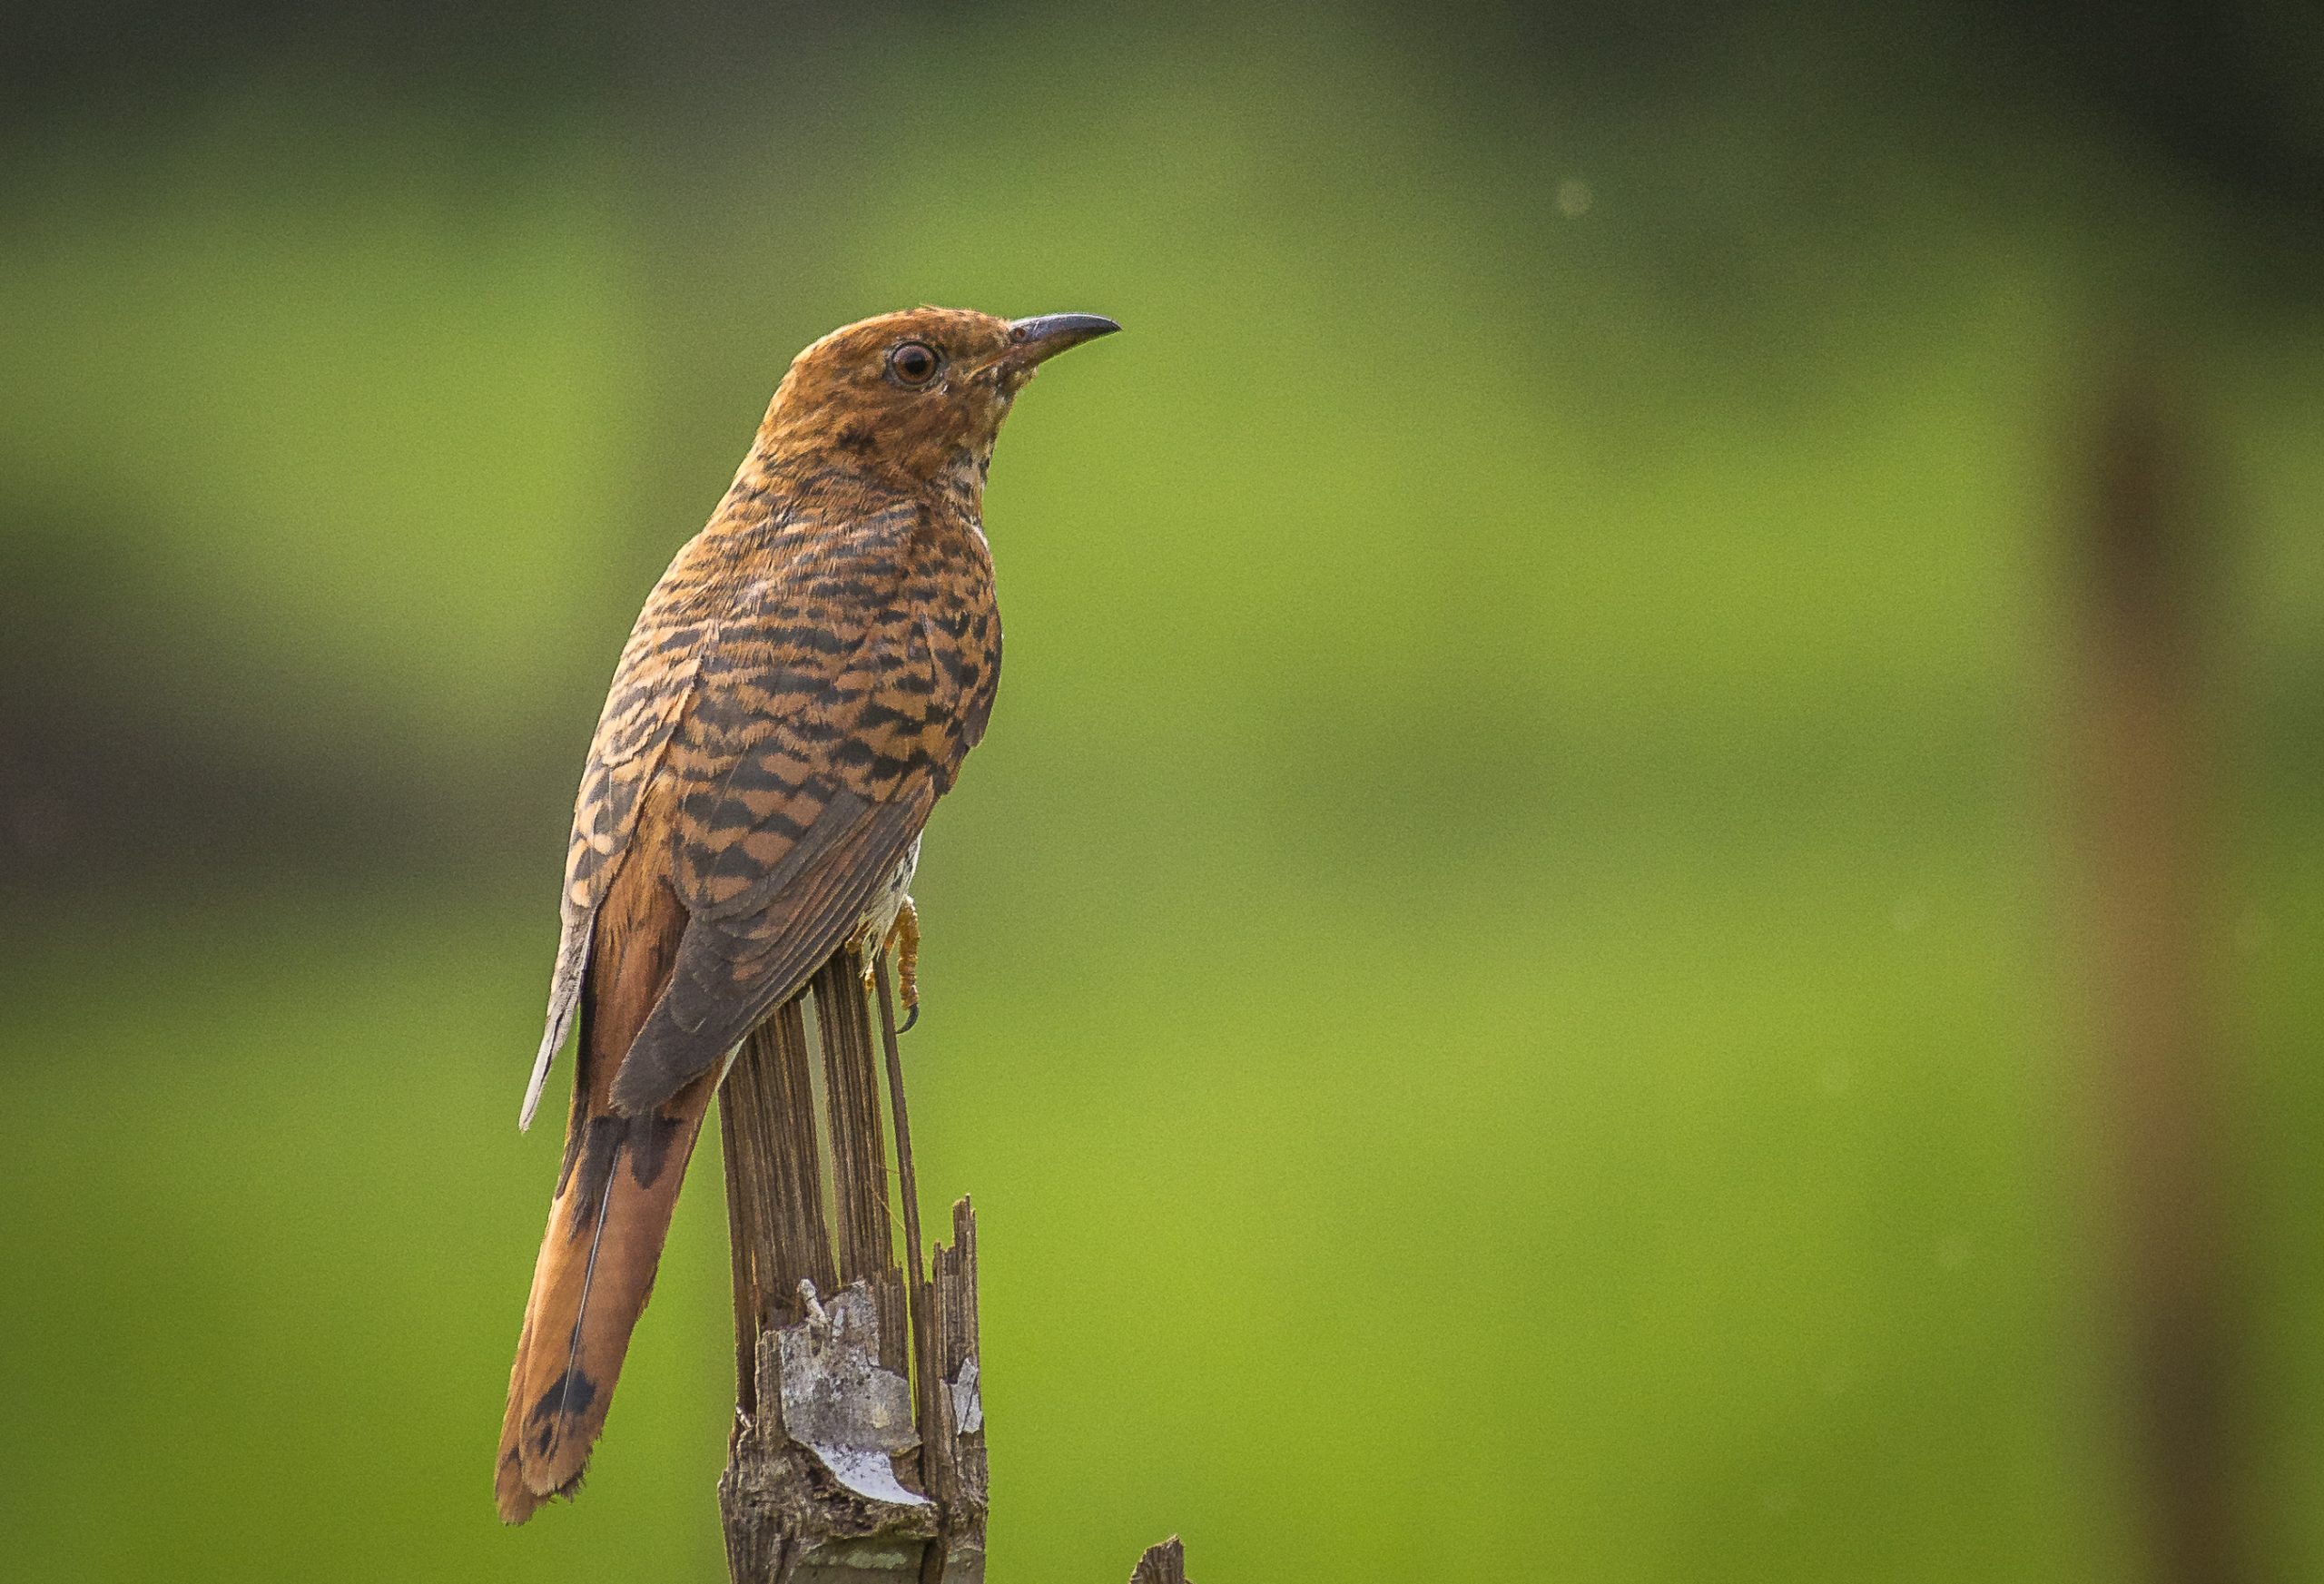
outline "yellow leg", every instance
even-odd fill
[[[896,967],[897,989],[905,1015],[899,1032],[910,1029],[916,1022],[919,1009],[917,959],[921,938],[916,909],[909,895],[901,902],[884,944]]]

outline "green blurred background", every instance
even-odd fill
[[[1011,420],[987,499],[1009,644],[994,730],[934,823],[921,876],[928,1015],[906,1046],[924,1193],[980,1206],[996,1579],[1108,1580],[1175,1529],[1202,1580],[2115,1580],[2136,1573],[2141,1532],[2080,978],[2062,733],[2077,435],[2125,364],[2161,382],[2203,457],[2215,555],[2211,901],[2232,1241],[2242,1279],[2240,1509],[2263,1578],[2324,1578],[2324,33],[2293,5],[1680,5],[1394,9],[510,5],[118,0],[14,17],[0,93],[0,1570],[20,1579],[708,1579],[724,1575],[713,1491],[732,1402],[724,1214],[704,1156],[583,1498],[504,1531],[487,1491],[507,1370],[559,1140],[512,1126],[545,991],[571,788],[620,639],[652,579],[718,497],[791,353],[836,323],[915,302],[1114,314],[1130,332],[1055,365]]]

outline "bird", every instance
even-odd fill
[[[499,1515],[512,1524],[578,1488],[604,1422],[632,1331],[646,1303],[684,1173],[715,1089],[750,1031],[800,992],[835,951],[892,949],[913,1011],[918,927],[909,894],[926,822],[986,730],[998,689],[1002,635],[980,507],[994,442],[1015,398],[1044,361],[1120,326],[1091,313],[1005,319],[969,310],[923,307],[842,326],[801,351],[781,381],[731,486],[702,531],[680,548],[648,597],[621,653],[576,795],[546,1026],[518,1120],[528,1127],[568,1031],[576,1034],[566,1142],[513,1364],[494,1483]]]

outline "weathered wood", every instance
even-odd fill
[[[1183,1549],[1178,1537],[1174,1535],[1168,1540],[1148,1549],[1134,1570],[1128,1584],[1189,1584],[1184,1567]]]
[[[953,1245],[931,1250],[931,1306],[934,1344],[930,1355],[937,1361],[936,1375],[942,1387],[939,1407],[953,1433],[949,1474],[956,1484],[956,1506],[960,1513],[973,1515],[975,1537],[980,1546],[989,1500],[989,1481],[981,1398],[981,1363],[979,1355],[976,1229],[971,1202],[965,1196],[953,1205]]]
[[[887,1091],[884,1117],[860,959],[842,951],[818,974],[812,987],[824,1082],[819,1134],[804,1018],[795,1000],[746,1043],[722,1090],[738,1348],[737,1416],[720,1496],[732,1576],[737,1584],[979,1584],[983,1577],[986,1481],[975,1354],[974,1228],[965,1200],[955,1210],[955,1247],[931,1251],[942,1282],[923,1279],[909,1123],[888,972],[876,964]],[[893,1125],[906,1238],[900,1266],[891,1209],[885,1127]]]
[[[917,1420],[924,1431],[919,1469],[921,1487],[949,1510],[959,1495],[952,1445],[954,1432],[944,1393],[929,1291],[923,1274],[917,1183],[889,966],[883,954],[875,964],[876,999],[898,1169],[898,1188],[904,1221],[904,1253]],[[940,1578],[943,1560],[940,1541],[928,1559],[926,1578]]]
[[[840,1281],[873,1278],[892,1267],[893,1254],[889,1216],[887,1166],[877,1076],[862,979],[852,950],[842,950],[827,962],[813,980],[814,1007],[823,1060],[829,1118]]]
[[[753,1034],[720,1091],[734,1272],[739,1412],[755,1412],[756,1346],[760,1333],[801,1319],[800,1282],[828,1293],[838,1285],[822,1202],[812,1085],[802,1005],[793,999]]]

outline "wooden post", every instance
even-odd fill
[[[2186,424],[2165,386],[2137,377],[2116,389],[2075,471],[2084,483],[2069,527],[2075,651],[2073,791],[2091,927],[2086,942],[2109,1206],[2114,1218],[2114,1279],[2125,1330],[2132,1443],[2152,1579],[2159,1584],[2228,1584],[2249,1576],[2238,1474],[2244,1448],[2236,1368],[2242,1330],[2228,1175],[2221,1146],[2221,1062],[2204,987],[2207,847],[2204,784],[2215,749],[2207,730],[2204,615],[2218,556],[2216,525],[2204,518]]]
[[[879,963],[880,1019],[906,1233],[903,1266],[895,1249],[886,1133],[860,958],[845,949],[825,965],[812,985],[823,1085],[818,1107],[802,1002],[788,1004],[749,1038],[721,1089],[736,1322],[737,1405],[728,1465],[718,1490],[734,1584],[981,1584],[987,1491],[976,1338],[974,1217],[965,1198],[954,1207],[954,1245],[933,1250],[935,1282],[922,1284],[913,1166],[886,965]]]

